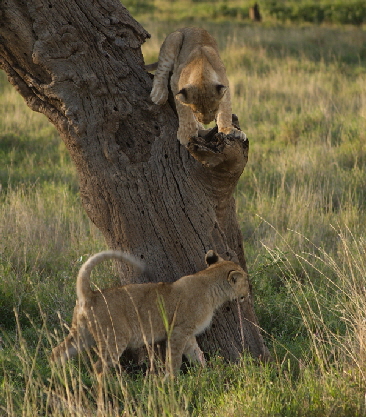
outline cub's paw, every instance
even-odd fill
[[[178,132],[177,137],[177,138],[179,141],[183,146],[187,146],[190,140],[190,137],[185,135],[179,134]]]
[[[226,135],[230,135],[237,139],[241,139],[242,141],[246,141],[247,139],[246,134],[235,126],[232,126],[228,127],[222,127],[218,129],[219,133],[222,133]]]
[[[179,127],[177,133],[177,138],[182,145],[187,146],[190,140],[190,138],[195,137],[197,136],[198,132],[194,124],[192,125],[188,124],[187,122],[188,126],[184,125]]]
[[[168,98],[168,89],[163,86],[159,85],[154,85],[153,87],[150,95],[151,99],[155,104],[160,105],[165,104]]]
[[[230,133],[230,134],[234,135],[234,137],[243,140],[241,141],[246,141],[247,139],[247,138],[246,134],[242,131],[235,128],[234,127]]]

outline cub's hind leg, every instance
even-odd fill
[[[55,347],[52,351],[51,357],[51,361],[64,363],[63,362],[76,356],[82,351],[91,347],[95,346],[95,341],[92,335],[88,329],[86,320],[83,318],[74,317],[73,324],[69,334],[62,343]],[[74,313],[75,317],[77,314],[77,308],[75,308],[76,313]]]
[[[115,366],[119,364],[119,359],[122,354],[127,347],[128,343],[128,338],[123,335],[118,336],[112,332],[110,334],[109,330],[107,337],[102,337],[98,339],[97,345],[99,358],[95,366],[97,374],[101,374],[105,372],[109,366]]]
[[[168,96],[168,86],[169,74],[173,69],[175,59],[179,53],[183,40],[183,34],[180,32],[174,32],[168,35],[161,47],[158,62],[158,67],[154,76],[153,85],[150,97],[154,103],[160,105],[166,103]]]
[[[128,343],[127,338],[122,335],[119,338],[114,330],[110,331],[110,327],[106,327],[105,332],[100,331],[98,334],[97,347],[99,358],[93,367],[96,372],[97,382],[96,392],[97,404],[97,417],[101,417],[106,415],[105,406],[108,402],[108,393],[106,390],[106,386],[104,377],[107,375],[109,367],[114,366],[118,367],[119,363],[119,358],[120,356],[126,348]]]
[[[53,362],[59,362],[63,363],[63,362],[76,356],[80,350],[80,341],[78,336],[76,332],[70,332],[70,333],[61,344],[52,349],[52,353],[50,359]]]

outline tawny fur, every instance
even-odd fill
[[[207,268],[195,274],[183,277],[172,283],[155,283],[133,284],[97,291],[90,290],[90,274],[93,267],[104,260],[113,258],[126,261],[142,269],[144,265],[133,256],[119,251],[105,251],[91,257],[81,268],[77,280],[77,300],[73,316],[71,332],[62,343],[53,349],[51,359],[55,361],[63,361],[77,355],[81,350],[96,347],[100,358],[96,366],[99,373],[108,365],[117,364],[120,356],[126,348],[140,348],[146,343],[160,342],[167,339],[167,330],[164,325],[162,309],[171,329],[170,342],[170,361],[173,372],[177,372],[181,365],[183,353],[190,361],[205,365],[204,356],[197,343],[195,336],[204,331],[210,324],[215,310],[227,301],[235,299],[243,300],[249,295],[249,286],[247,274],[241,267],[230,261],[225,261],[213,251],[209,251],[206,255]]]
[[[177,136],[180,143],[186,146],[191,137],[197,136],[199,130],[205,129],[202,124],[207,124],[216,119],[218,131],[227,134],[232,134],[245,140],[246,137],[244,133],[232,126],[232,112],[229,85],[225,68],[219,56],[219,52],[215,39],[204,29],[188,27],[176,31],[167,36],[161,48],[151,94],[151,98],[154,103],[160,105],[166,103],[168,96],[168,83],[170,71],[172,72],[171,81],[171,88],[175,98],[179,121]],[[149,70],[155,70],[155,64],[151,64],[144,67]]]

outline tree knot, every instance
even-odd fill
[[[240,136],[233,134],[227,135],[218,131],[218,127],[217,126],[198,136],[190,138],[187,148],[191,155],[205,167],[218,170],[227,171],[233,173],[237,172],[241,174],[246,164],[248,158],[249,142],[245,134]],[[240,129],[237,116],[233,114],[232,118],[234,127]]]

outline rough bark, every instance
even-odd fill
[[[204,268],[204,254],[209,249],[216,249],[223,257],[237,261],[246,269],[241,233],[236,218],[233,191],[247,161],[248,143],[220,135],[205,139],[197,138],[186,148],[181,146],[176,138],[177,118],[171,105],[157,106],[150,101],[151,77],[145,70],[140,46],[150,36],[117,0],[7,0],[0,5],[0,63],[9,80],[17,89],[31,109],[45,114],[58,130],[68,149],[78,172],[83,205],[89,217],[102,232],[109,247],[126,250],[146,260],[155,281],[170,281]],[[224,358],[235,360],[243,349],[248,349],[256,357],[268,358],[268,352],[258,329],[252,300],[239,310],[236,303],[228,303],[217,314],[210,330],[199,338],[204,351],[213,352],[220,351]],[[138,277],[125,265],[120,270],[129,282],[146,281],[147,277]]]

